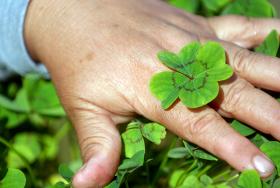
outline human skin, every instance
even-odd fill
[[[208,19],[183,12],[170,6],[160,0],[97,0],[59,0],[34,0],[30,3],[25,24],[25,37],[27,48],[34,59],[43,63],[47,67],[62,103],[75,128],[79,142],[83,159],[85,164],[75,176],[73,182],[74,187],[102,187],[112,179],[119,163],[121,148],[121,141],[118,129],[118,124],[128,122],[137,114],[162,124],[168,129],[177,135],[200,146],[224,160],[239,171],[250,168],[256,168],[263,178],[269,176],[274,168],[272,164],[259,149],[247,139],[233,130],[222,117],[234,117],[263,132],[271,135],[280,140],[280,105],[276,100],[258,88],[263,88],[275,91],[280,91],[280,60],[252,52],[246,49],[258,45],[273,28],[280,30],[280,21],[276,19],[252,19],[236,16],[213,17]],[[156,73],[168,69],[156,59],[156,53],[164,49],[176,52],[184,45],[195,40],[205,43],[208,39],[220,42],[225,48],[229,64],[233,67],[235,74],[232,78],[220,84],[221,88],[219,97],[210,105],[194,110],[189,109],[179,102],[168,110],[162,110],[159,101],[152,96],[148,87],[150,78]]]

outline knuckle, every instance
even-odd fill
[[[250,144],[244,140],[236,139],[230,141],[232,142],[229,142],[225,141],[222,145],[220,142],[219,143],[217,138],[217,143],[213,145],[213,152],[217,154],[219,156],[225,156],[225,152],[227,152],[227,155],[235,155],[242,152],[243,149],[244,151],[244,147],[241,146]],[[227,143],[226,145],[227,149],[225,151],[225,148],[220,146],[224,146],[225,143]],[[230,137],[229,135],[225,135],[224,139],[225,138]],[[221,141],[220,139],[219,141]],[[244,142],[245,141],[245,144]]]
[[[207,133],[213,124],[220,118],[218,114],[209,112],[196,118],[191,121],[188,122],[191,122],[184,126],[184,129],[188,139],[192,140],[197,139]]]
[[[279,139],[280,127],[278,126],[273,125],[269,126],[265,126],[265,130],[262,132],[273,135],[274,136]],[[280,122],[280,115],[278,110],[273,113],[271,113],[271,119],[275,121],[276,122]]]
[[[88,118],[87,120],[87,124],[85,123],[77,129],[79,143],[83,159],[86,161],[92,156],[97,153],[101,151],[110,151],[112,147],[113,148],[117,148],[118,147],[113,147],[115,144],[116,139],[118,136],[116,135],[106,127],[102,121],[103,120],[97,120],[97,118]]]
[[[241,74],[245,72],[249,69],[249,65],[253,62],[254,62],[255,56],[247,50],[243,49],[240,49],[234,54],[233,59],[233,63],[232,63],[234,68],[236,72],[236,73]]]
[[[237,82],[231,85],[225,94],[226,96],[223,102],[223,104],[222,106],[225,111],[232,113],[239,108],[239,107],[243,100],[242,100],[245,95],[244,96],[244,91],[245,93],[248,87],[252,88],[252,85],[246,81],[242,79],[239,79]]]

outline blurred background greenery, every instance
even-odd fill
[[[277,11],[279,14],[280,12],[280,0],[271,0],[271,2],[275,7]],[[280,17],[280,15],[278,14],[278,17]]]
[[[35,75],[28,75],[23,78],[16,76],[4,82],[0,82],[0,188],[2,188],[1,179],[6,175],[7,167],[11,168],[20,169],[26,177],[27,181],[25,187],[46,188],[62,188],[69,187],[68,182],[59,173],[58,168],[60,164],[66,164],[72,171],[76,171],[82,164],[75,134],[71,125],[64,113],[60,105],[53,86],[49,81],[46,81]],[[126,183],[133,187],[148,187],[152,177],[154,187],[164,187],[176,185],[176,176],[180,173],[185,175],[192,171],[187,171],[190,161],[184,158],[180,158],[166,162],[165,160],[170,148],[169,144],[174,140],[175,136],[169,133],[164,141],[160,146],[156,146],[150,143],[146,143],[146,149],[147,157],[154,160],[134,173],[130,174],[129,179]],[[215,163],[200,161],[198,163],[202,169],[208,168],[210,164],[214,167],[212,175],[219,177],[218,171],[221,170],[223,180],[227,178],[232,180],[237,177],[237,173],[222,161]],[[220,10],[214,13],[209,10],[206,9],[197,11],[203,15],[218,15]],[[280,0],[271,0],[271,1],[280,13]],[[261,144],[265,138],[259,135],[255,141]],[[24,187],[17,185],[4,188],[19,188]],[[201,174],[206,173],[198,170],[193,174]],[[64,182],[57,186],[53,186],[58,182]],[[20,181],[13,178],[14,183]],[[179,172],[175,170],[181,168]],[[209,0],[200,0],[204,2]],[[219,182],[221,179],[216,178]],[[191,0],[194,2],[199,0]]]

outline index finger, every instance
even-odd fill
[[[219,39],[227,41],[232,42],[238,45],[246,48],[250,48],[255,46],[261,43],[264,39],[271,31],[271,30],[276,29],[280,33],[280,20],[272,18],[268,19],[260,18],[251,18],[240,16],[236,16],[230,15],[228,16],[212,17],[208,19],[210,25],[213,29]]]

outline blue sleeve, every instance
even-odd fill
[[[0,79],[3,79],[10,74],[16,73],[22,75],[29,73],[38,73],[45,77],[49,77],[46,68],[41,64],[36,64],[31,58],[26,48],[23,34],[24,28],[24,22],[29,0],[0,0]]]

